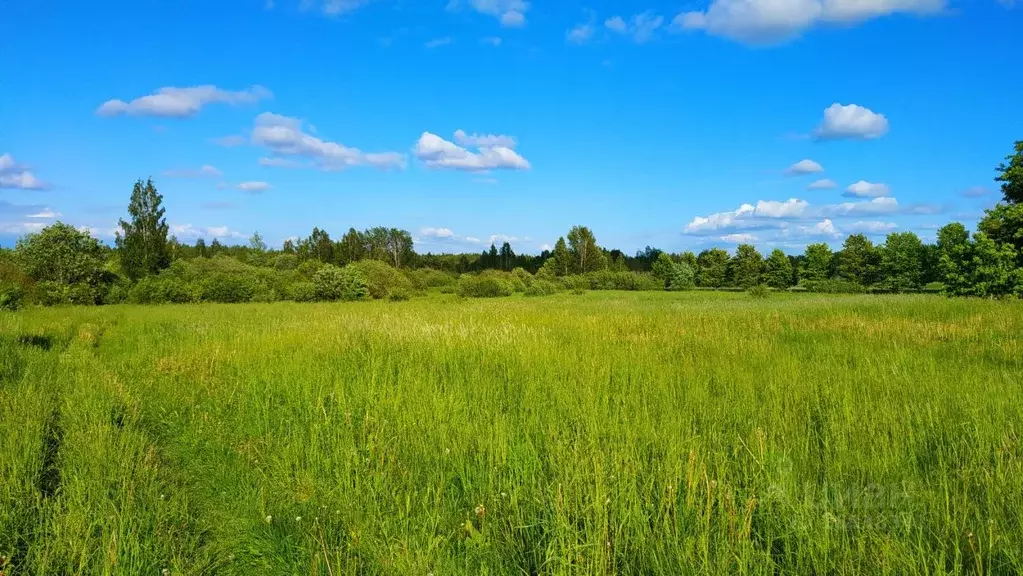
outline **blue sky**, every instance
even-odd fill
[[[937,226],[956,219],[973,226],[983,209],[999,199],[992,169],[1023,135],[1023,77],[1017,68],[1023,5],[1006,0],[724,0],[671,2],[478,0],[308,0],[69,2],[6,0],[0,4],[0,244],[57,219],[88,228],[109,243],[136,179],[152,177],[165,198],[168,222],[183,242],[203,236],[238,243],[257,229],[272,245],[320,226],[337,236],[348,229],[384,225],[410,229],[420,251],[475,251],[506,237],[519,252],[537,252],[576,224],[590,225],[602,245],[634,251],[648,244],[671,250],[731,247],[742,241],[799,252],[809,241],[839,244],[846,233],[863,231],[880,241],[888,230],[912,230],[930,240]]]

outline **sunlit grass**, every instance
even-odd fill
[[[0,360],[17,367],[0,371],[0,547],[10,574],[384,574],[770,574],[783,573],[1008,574],[1023,572],[1023,304],[917,297],[776,295],[766,300],[719,293],[590,293],[480,301],[443,296],[397,303],[229,305],[36,309],[0,316]]]

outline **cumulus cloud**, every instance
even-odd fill
[[[886,184],[878,183],[872,183],[861,180],[847,187],[843,195],[848,197],[863,198],[875,198],[890,195],[890,189]]]
[[[24,166],[19,163],[10,154],[6,153],[0,156],[0,189],[44,190],[49,186],[39,179],[30,171]]]
[[[804,159],[792,165],[786,170],[786,174],[791,175],[801,175],[819,173],[824,171],[823,167],[818,163],[809,159]]]
[[[777,44],[799,36],[803,32],[817,25],[830,23],[848,25],[896,13],[908,13],[920,15],[939,13],[946,7],[947,0],[713,0],[705,11],[680,12],[673,20],[673,27],[679,30],[702,30],[706,33],[749,44],[760,45]]]
[[[275,157],[262,157],[257,161],[261,166],[270,167],[295,168],[308,167],[308,164],[287,158]]]
[[[821,179],[813,182],[807,186],[807,190],[818,190],[833,189],[837,187],[837,183],[832,180],[828,179]]]
[[[175,237],[182,238],[193,238],[191,239],[204,238],[241,239],[246,237],[244,234],[230,229],[226,226],[213,226],[204,228],[196,227],[191,224],[172,224],[170,227],[171,232]]]
[[[472,9],[480,13],[496,17],[502,26],[511,28],[524,26],[526,22],[525,14],[530,9],[530,3],[525,0],[450,0],[447,6],[447,10],[460,10],[465,3]]]
[[[750,243],[757,241],[757,237],[750,233],[735,233],[721,236],[720,239],[725,242],[737,244]]]
[[[33,233],[42,230],[45,226],[45,224],[41,222],[0,222],[0,234],[15,235],[21,235]]]
[[[779,229],[807,233],[816,229],[820,233],[828,232],[827,226],[835,226],[832,219],[884,215],[932,213],[925,210],[940,210],[940,207],[925,205],[900,206],[896,199],[891,197],[878,197],[867,200],[814,206],[806,201],[794,198],[783,201],[758,201],[756,205],[748,203],[742,205],[736,210],[695,217],[685,226],[683,233],[689,235],[718,235],[725,232],[732,233],[764,229]],[[787,222],[815,222],[818,228],[802,226],[791,230]]]
[[[222,176],[222,172],[213,166],[209,165],[204,165],[197,169],[183,169],[167,170],[163,172],[163,176],[174,178],[190,178],[213,177],[218,177]]]
[[[272,98],[272,92],[261,86],[255,86],[239,91],[231,91],[218,88],[214,84],[184,88],[174,87],[160,88],[156,93],[144,96],[128,102],[117,99],[110,100],[101,105],[96,111],[98,115],[108,117],[122,115],[130,115],[175,118],[187,118],[196,115],[203,106],[214,103],[223,103],[231,105],[252,103]]]
[[[436,239],[450,239],[455,237],[453,231],[447,228],[437,228],[427,227],[420,230],[420,234],[425,237]]]
[[[265,112],[257,116],[250,140],[253,145],[262,146],[268,149],[278,158],[293,156],[302,157],[309,160],[317,167],[324,170],[341,170],[352,167],[367,166],[383,169],[403,169],[406,165],[405,155],[393,152],[369,153],[334,142],[323,140],[306,132],[300,119]],[[279,161],[263,165],[280,166]]]
[[[843,105],[835,102],[824,111],[824,119],[815,132],[816,138],[820,140],[841,139],[874,139],[885,135],[889,129],[888,119],[882,114],[876,113],[869,109],[855,104]]]
[[[36,213],[26,215],[27,218],[40,219],[50,219],[57,218],[61,216],[61,214],[53,211],[48,207],[43,209]]]
[[[605,27],[612,32],[624,35],[631,35],[634,41],[638,43],[644,43],[650,40],[653,36],[664,24],[664,18],[651,12],[644,12],[634,15],[628,22],[620,16],[613,16],[605,21]]]
[[[413,148],[414,155],[429,168],[478,172],[496,169],[527,170],[531,168],[530,163],[513,149],[515,141],[508,136],[476,135],[468,135],[461,131],[455,133],[456,140],[464,143],[462,147],[429,132],[424,132]],[[479,152],[472,152],[466,147],[477,147]]]
[[[830,219],[825,219],[810,226],[803,226],[799,227],[799,231],[805,236],[818,237],[824,237],[836,239],[842,236],[842,235],[836,228],[832,220]]]
[[[566,40],[570,43],[579,44],[583,44],[589,41],[592,37],[595,31],[595,27],[592,23],[588,22],[576,25],[566,33]]]
[[[272,186],[266,182],[256,181],[241,182],[237,185],[237,189],[247,193],[256,194],[269,190]]]
[[[848,232],[855,233],[862,233],[870,235],[882,234],[886,234],[897,229],[898,225],[892,222],[876,221],[857,221],[845,227]]]

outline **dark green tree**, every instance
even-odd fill
[[[946,294],[958,296],[968,295],[972,293],[972,274],[973,246],[967,230],[963,224],[957,222],[945,225],[937,232],[938,266]]]
[[[366,249],[365,245],[365,241],[361,233],[354,228],[350,228],[337,245],[338,259],[340,264],[345,265],[362,260],[365,256]]]
[[[835,254],[835,265],[836,275],[840,278],[858,283],[862,285],[869,285],[876,282],[878,266],[880,262],[880,255],[871,241],[864,234],[853,234],[846,239],[841,250]]]
[[[833,255],[831,248],[825,243],[815,243],[807,246],[805,250],[805,255],[800,270],[800,281],[822,281],[830,278]]]
[[[729,261],[729,272],[733,285],[745,288],[749,288],[761,283],[764,263],[762,256],[752,244],[741,244],[737,247],[735,256]]]
[[[766,283],[770,286],[779,289],[786,289],[792,285],[792,266],[788,257],[781,249],[775,248],[769,255],[765,262],[765,271],[764,278]]]
[[[1023,141],[1016,141],[1014,145],[1014,153],[1005,157],[1006,163],[1000,164],[997,168],[999,174],[994,180],[1001,183],[1001,190],[1003,194],[1004,201],[1011,204],[1018,204],[1023,203]]]
[[[607,263],[604,258],[602,250],[598,247],[594,234],[586,226],[574,226],[570,231],[567,237],[572,261],[572,271],[578,273],[585,273],[606,268]]]
[[[388,262],[396,268],[401,268],[410,262],[414,255],[414,246],[411,234],[407,231],[395,228],[389,228],[386,234],[386,250],[388,257]]]
[[[914,232],[890,233],[881,249],[881,263],[880,270],[883,284],[889,291],[898,292],[919,288],[921,284],[922,272],[922,265],[924,254],[924,244]]]
[[[719,248],[713,248],[711,249],[702,251],[697,257],[698,267],[697,284],[702,287],[709,287],[716,288],[725,286],[727,280],[728,270],[728,266],[730,258],[728,252]]]
[[[552,258],[554,262],[555,273],[559,276],[565,276],[570,273],[572,264],[572,257],[563,236],[559,238],[555,245]]]
[[[204,238],[201,237],[196,240],[194,248],[195,256],[198,257],[208,257],[208,252],[206,244]]]
[[[128,209],[130,221],[120,220],[119,225],[121,229],[116,235],[116,244],[122,268],[130,279],[135,280],[154,274],[170,265],[170,256],[168,248],[168,226],[164,217],[165,210],[162,206],[162,199],[151,179],[144,183],[139,179],[134,185]]]

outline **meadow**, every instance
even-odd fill
[[[0,574],[17,574],[345,574],[1020,574],[1023,561],[1023,302],[924,296],[776,294],[763,300],[738,292],[589,292],[533,298],[469,299],[437,294],[404,302],[306,303],[33,308],[0,316]]]

